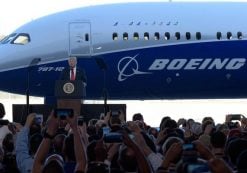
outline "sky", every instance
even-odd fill
[[[4,5],[3,7],[1,4],[0,15],[0,34],[6,35],[13,31],[18,27],[39,17],[40,17],[57,12],[69,9],[80,7],[93,5],[110,3],[125,2],[124,0],[8,0],[3,3]],[[137,1],[139,0],[134,0]],[[141,0],[144,1],[146,0]]]
[[[159,1],[170,1],[168,0],[8,0],[3,3],[1,3],[0,14],[0,35],[7,35],[11,33],[13,31],[20,26],[37,18],[40,17],[53,13],[69,9],[85,6],[87,6],[99,4],[116,3],[123,2],[137,2],[152,1],[150,2]],[[214,0],[196,0],[200,2],[205,1],[216,1]],[[189,1],[187,0],[172,0],[173,2],[182,1]],[[220,1],[235,1],[233,0],[217,0]],[[244,1],[246,2],[247,0],[236,0],[239,1]],[[192,1],[197,1],[195,0],[189,0]]]
[[[158,126],[160,121],[163,116],[172,116],[176,120],[181,117],[188,118],[193,118],[199,122],[203,116],[211,116],[215,118],[216,122],[223,122],[226,114],[231,113],[241,113],[247,115],[246,104],[247,106],[247,99],[243,100],[237,99],[239,100],[173,100],[151,101],[148,102],[144,101],[138,101],[136,102],[132,101],[128,102],[127,113],[129,117],[127,117],[130,121],[132,114],[139,112],[143,113],[145,119],[150,125],[154,126]],[[79,7],[99,4],[114,3],[124,2],[153,1],[162,1],[160,0],[8,0],[1,3],[0,14],[0,36],[9,34],[20,26],[35,19],[46,15],[65,10]],[[11,111],[12,104],[16,104],[25,103],[25,97],[16,99],[18,98],[11,96],[6,96],[4,95],[2,100],[0,97],[0,102],[4,102],[7,109],[8,115],[11,115]],[[38,103],[42,103],[44,99],[31,99],[30,102],[31,104]],[[233,2],[238,2],[243,1],[247,2],[247,0],[239,0]],[[7,117],[10,121],[12,120],[11,116]],[[176,3],[178,0],[171,0]],[[214,1],[212,0],[203,0],[204,1]],[[234,1],[232,0],[224,0],[224,1]],[[119,104],[124,102],[119,101]],[[184,0],[180,0],[178,1],[186,1]],[[168,0],[162,0],[165,1],[170,1]],[[223,0],[218,0],[219,1],[223,1]],[[194,0],[189,1],[197,1]],[[199,0],[198,1],[203,2]]]

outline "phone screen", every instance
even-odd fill
[[[120,143],[123,141],[123,137],[122,134],[115,132],[111,132],[113,133],[109,133],[105,135],[104,136],[104,142],[109,143]]]
[[[110,133],[110,128],[108,127],[103,127],[103,135],[106,135]]]
[[[68,116],[72,117],[73,115],[73,109],[56,109],[55,112],[55,116],[59,117],[61,119],[66,119],[67,115]]]
[[[183,150],[194,150],[194,144],[183,144]]]
[[[79,126],[83,126],[84,118],[82,117],[78,117],[78,124]]]
[[[195,173],[200,172],[201,173],[205,173],[209,171],[209,167],[205,164],[201,164],[195,163],[193,164],[188,164],[187,168],[187,172],[190,173]]]
[[[36,114],[35,117],[35,123],[38,124],[42,124],[43,122],[43,114]]]
[[[118,117],[119,116],[119,112],[117,111],[112,111],[111,114],[112,117]]]

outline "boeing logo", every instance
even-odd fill
[[[223,58],[225,59],[217,58],[208,58],[204,59],[200,58],[194,59],[155,59],[148,69],[149,72],[145,72],[139,71],[139,66],[138,62],[135,58],[137,57],[137,55],[133,57],[123,57],[118,63],[118,70],[119,72],[118,81],[123,81],[132,76],[142,74],[148,74],[152,73],[149,71],[170,70],[210,70],[214,69],[219,70],[225,69],[226,70],[237,70],[241,68],[245,65],[247,59],[243,58]]]
[[[130,77],[134,75],[146,74],[150,74],[150,72],[145,72],[139,71],[139,65],[136,59],[135,59],[138,55],[138,54],[133,57],[127,56],[128,57],[123,57],[118,63],[118,70],[119,74],[118,77],[118,81],[123,81]]]
[[[151,66],[150,65],[149,70],[161,70],[165,69],[170,70],[178,70],[182,69],[187,70],[202,70],[207,69],[209,70],[214,69],[219,70],[223,69],[230,70],[235,70],[239,69],[245,64],[246,60],[245,58],[236,58],[228,59],[230,58],[220,59],[221,58],[210,59],[206,58],[206,59],[199,58],[197,59],[155,59]]]

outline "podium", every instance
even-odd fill
[[[57,108],[72,108],[76,114],[80,115],[81,107],[81,102],[86,95],[86,89],[84,85],[83,81],[79,80],[70,81],[66,80],[57,80],[55,83],[55,95],[57,99]]]

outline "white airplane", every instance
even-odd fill
[[[240,98],[247,97],[247,70],[246,66],[247,50],[247,11],[247,3],[178,3],[156,2],[154,3],[130,3],[94,6],[74,9],[46,16],[30,22],[22,26],[1,41],[0,46],[0,90],[14,93],[25,94],[27,89],[27,74],[29,74],[29,90],[31,95],[37,96],[50,97],[54,96],[54,81],[58,79],[61,72],[67,65],[67,56],[76,56],[78,60],[78,65],[85,69],[88,78],[86,99],[101,99],[103,87],[107,89],[109,99],[165,99],[206,98]]]

